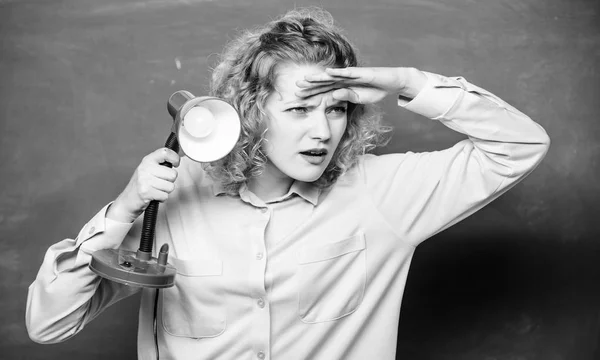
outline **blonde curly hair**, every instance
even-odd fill
[[[229,102],[238,112],[241,118],[241,135],[233,150],[225,157],[217,161],[203,165],[205,170],[214,180],[220,182],[227,193],[237,195],[241,185],[251,178],[261,175],[268,160],[262,149],[266,131],[264,103],[274,89],[277,65],[289,62],[297,64],[315,64],[328,67],[349,67],[358,66],[356,50],[337,27],[330,13],[319,8],[304,8],[291,11],[259,28],[245,31],[226,46],[212,74],[210,93]],[[339,177],[356,163],[359,156],[386,142],[388,138],[384,134],[392,129],[381,124],[381,113],[375,105],[348,104],[348,125],[330,163],[315,184],[323,188],[332,185]]]

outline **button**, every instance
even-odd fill
[[[265,304],[264,300],[261,298],[259,298],[257,302],[257,304],[260,308],[264,308]]]
[[[264,253],[260,252],[256,254],[256,258],[257,260],[261,260],[263,258],[263,254]]]
[[[260,350],[257,354],[258,359],[262,360],[265,359],[265,353],[261,351]]]
[[[89,233],[90,235],[94,233],[95,231],[95,227],[93,226],[89,229]]]
[[[261,208],[261,210],[259,210],[263,213],[265,213],[269,210],[266,208]]]

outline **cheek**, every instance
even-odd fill
[[[332,136],[332,140],[334,143],[332,144],[336,150],[340,147],[340,145],[342,142],[342,137],[343,139],[345,134],[346,135],[347,130],[347,126],[345,123],[340,126],[336,126],[332,131],[334,135]]]
[[[285,117],[268,122],[269,126],[265,136],[275,147],[289,147],[299,142],[306,132],[298,123],[293,121],[295,119],[289,119]]]
[[[266,155],[273,155],[277,156],[277,154],[285,153],[291,146],[294,142],[293,138],[290,134],[289,130],[279,128],[278,126],[268,128],[265,134],[265,139],[263,149]]]
[[[348,121],[344,120],[334,125],[334,133],[337,135],[335,135],[338,142],[342,138],[346,131],[347,127],[347,122]]]
[[[271,156],[269,155],[276,154],[281,152],[282,141],[281,136],[277,130],[272,128],[268,128],[265,134],[263,144],[263,149],[266,155]]]
[[[262,143],[262,148],[266,155],[274,151],[277,146],[277,140],[279,137],[278,132],[275,121],[273,121],[273,116],[268,111],[268,115],[263,119],[264,129],[263,137],[264,139]]]

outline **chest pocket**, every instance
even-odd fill
[[[161,304],[162,326],[167,333],[174,336],[194,338],[214,337],[224,333],[226,326],[226,309],[224,301],[222,279],[222,261],[214,259],[202,259],[182,260],[170,256],[169,262],[177,269],[177,274],[174,287],[161,290],[162,298]]]
[[[335,320],[351,314],[356,310],[362,301],[364,295],[366,278],[366,244],[364,234],[359,234],[338,242],[300,247],[298,257],[298,268],[297,277],[298,281],[299,315],[302,321],[306,323],[316,323]]]

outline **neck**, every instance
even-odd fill
[[[286,194],[289,190],[294,180],[286,175],[279,173],[275,174],[270,171],[268,166],[264,173],[257,177],[250,179],[247,184],[249,190],[265,202],[269,202]]]
[[[289,179],[289,182],[273,181],[270,179],[267,181],[261,180],[258,178],[252,178],[248,183],[248,189],[258,197],[264,201],[264,202],[268,202],[281,197],[286,194],[289,190],[293,181],[292,179]]]

